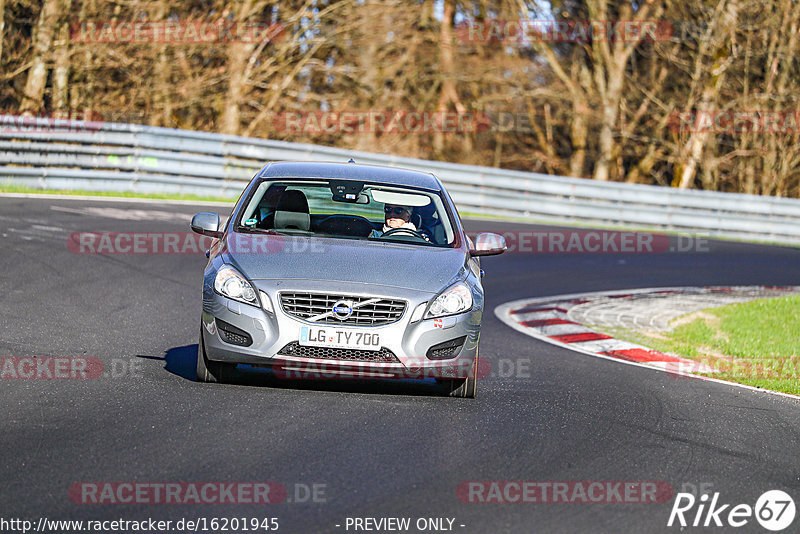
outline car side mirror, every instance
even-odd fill
[[[221,238],[223,234],[219,229],[220,219],[219,214],[210,212],[201,212],[193,216],[190,226],[191,230],[199,234],[215,238]]]
[[[477,256],[488,256],[500,254],[507,250],[506,242],[504,237],[498,234],[486,232],[476,235],[474,246],[469,250],[469,254],[474,257]]]

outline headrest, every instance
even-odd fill
[[[305,231],[309,231],[310,227],[310,220],[308,204],[306,197],[302,191],[294,190],[288,190],[283,193],[276,207],[274,222],[274,229],[295,229]]]
[[[308,203],[306,197],[302,191],[296,190],[286,190],[282,195],[276,206],[276,211],[300,212],[308,214],[309,212]]]

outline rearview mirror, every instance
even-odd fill
[[[193,216],[190,226],[191,230],[199,234],[215,238],[221,238],[223,233],[219,230],[220,218],[219,214],[210,212],[201,212]]]
[[[507,250],[506,242],[504,237],[494,233],[484,232],[478,234],[475,239],[475,244],[469,251],[470,256],[488,256],[500,254]]]
[[[330,180],[329,185],[334,201],[340,202],[359,203],[366,203],[370,201],[365,195],[361,195],[364,186],[363,182],[343,180]]]
[[[344,202],[360,204],[369,204],[370,200],[368,196],[364,193],[360,193],[357,195],[343,195],[333,194],[332,200],[336,202]]]

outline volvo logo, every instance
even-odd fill
[[[346,320],[352,315],[353,311],[352,305],[352,301],[340,300],[333,304],[332,312],[333,316],[338,319],[342,321]]]

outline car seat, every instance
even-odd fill
[[[444,229],[436,214],[436,207],[431,203],[430,205],[415,208],[411,220],[415,225],[419,231],[427,235],[434,244],[443,244],[446,240]]]
[[[286,190],[282,195],[276,207],[274,219],[274,229],[278,230],[285,229],[293,229],[308,232],[310,229],[310,219],[308,203],[305,195],[302,191],[296,190]]]

